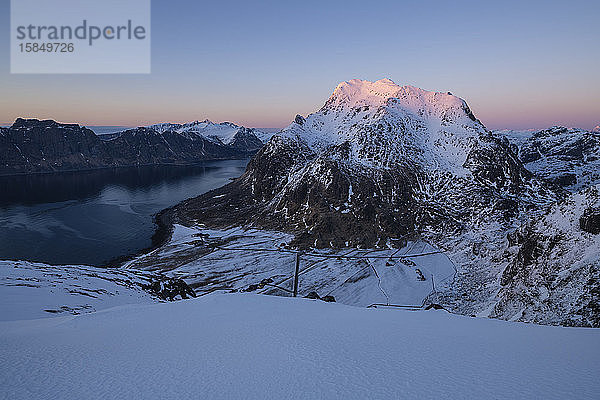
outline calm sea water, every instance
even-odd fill
[[[169,166],[134,168],[12,177],[0,177],[0,259],[13,259],[37,261],[54,264],[77,264],[102,265],[115,258],[132,254],[150,246],[154,230],[153,215],[163,209],[228,183],[231,178],[241,176],[248,160],[213,161],[193,166]]]

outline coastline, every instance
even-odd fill
[[[159,248],[165,244],[168,243],[172,236],[173,230],[173,219],[164,212],[171,210],[175,205],[162,210],[153,216],[153,221],[156,226],[154,233],[151,238],[151,245],[148,247],[135,252],[132,254],[115,257],[104,265],[105,268],[122,268],[127,263],[140,256],[151,252]]]
[[[42,175],[48,175],[66,173],[88,172],[105,170],[152,167],[171,166],[193,166],[200,165],[205,162],[237,160],[242,160],[251,158],[256,152],[252,152],[244,156],[238,157],[214,158],[202,159],[186,162],[162,163],[133,164],[102,166],[86,168],[66,169],[43,171],[35,171],[11,173],[8,174],[0,172],[0,178],[20,177]]]
[[[161,209],[153,215],[149,215],[153,226],[150,235],[150,244],[138,250],[128,253],[111,257],[102,262],[96,263],[49,262],[48,265],[66,266],[71,265],[84,265],[110,269],[111,268],[120,268],[128,262],[142,255],[153,251],[162,246],[170,240],[172,235],[175,216],[174,209],[183,203],[204,194],[203,192],[191,192],[188,197],[171,204],[168,208]],[[29,176],[42,176],[61,175],[67,173],[88,173],[101,170],[122,170],[142,168],[163,167],[177,167],[206,166],[213,162],[221,162],[241,160],[248,160],[249,156],[245,158],[235,158],[202,160],[194,163],[184,164],[153,164],[147,165],[98,168],[91,170],[57,171],[5,176],[0,176],[0,179],[9,179],[14,178],[19,179]],[[25,257],[14,258],[6,257],[1,259],[4,261],[45,262],[43,261],[32,261]],[[240,174],[227,178],[231,181],[239,178],[243,172],[243,169]],[[209,190],[209,192],[221,188],[222,186]],[[226,186],[229,182],[224,183]]]

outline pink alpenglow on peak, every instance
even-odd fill
[[[593,128],[592,132],[596,132],[600,133],[600,125],[598,125],[594,128]]]
[[[468,108],[465,101],[460,98],[449,93],[437,92],[429,91],[409,85],[402,86],[398,85],[389,79],[385,78],[374,82],[357,79],[353,79],[339,84],[336,88],[326,104],[329,105],[346,105],[350,107],[367,106],[378,107],[384,105],[393,99],[404,109],[417,112],[433,108],[443,109],[456,108],[461,109]]]
[[[399,86],[387,78],[375,82],[353,79],[339,84],[321,109],[305,118],[300,116],[278,135],[306,146],[317,152],[334,147],[349,146],[349,160],[368,166],[390,166],[410,153],[413,160],[417,159],[424,165],[434,166],[437,170],[442,169],[455,171],[457,175],[469,173],[463,166],[473,146],[481,135],[485,135],[488,131],[473,114],[464,100],[449,93],[428,91],[412,86]]]

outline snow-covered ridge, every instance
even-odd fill
[[[592,132],[600,132],[600,125],[598,125],[592,129]]]
[[[387,78],[374,82],[354,79],[338,85],[323,107],[305,119],[300,116],[279,134],[284,138],[298,141],[319,152],[331,146],[338,146],[346,143],[350,144],[350,160],[369,167],[388,167],[410,161],[439,170],[451,171],[458,175],[465,175],[464,164],[478,137],[487,133],[485,127],[474,117],[465,101],[449,93],[433,92],[410,86],[399,86]]]
[[[402,86],[397,85],[391,80],[386,78],[373,82],[357,79],[353,79],[339,84],[335,89],[327,104],[342,104],[348,107],[362,106],[366,105],[375,107],[384,105],[391,99],[398,99],[398,105],[405,109],[417,113],[422,110],[427,110],[431,112],[435,109],[439,110],[451,108],[463,108],[466,104],[463,100],[449,93],[436,92],[424,90],[410,85]]]
[[[258,138],[265,135],[253,128],[247,128],[228,122],[215,123],[207,119],[203,120],[180,124],[176,123],[162,123],[151,125],[147,127],[156,131],[159,133],[174,132],[187,135],[188,137],[199,136],[227,145],[231,145],[239,135],[250,135]]]
[[[558,184],[572,191],[578,190],[584,187],[600,183],[600,132],[589,131],[576,128],[569,128],[557,126],[541,130],[501,130],[494,133],[506,137],[510,143],[518,149],[519,157],[527,169],[539,176]]]
[[[35,319],[60,315],[83,314],[127,304],[151,303],[158,300],[147,291],[142,289],[143,285],[148,284],[152,278],[152,274],[126,270],[73,265],[65,266],[56,266],[24,261],[0,261],[0,299],[0,321]]]
[[[236,134],[241,127],[230,122],[215,123],[207,119],[203,121],[196,121],[182,124],[170,123],[161,123],[148,126],[148,128],[153,129],[160,133],[171,131],[179,133],[190,133],[200,135],[209,138],[217,139],[224,144],[230,144],[233,140]]]

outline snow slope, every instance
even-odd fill
[[[126,304],[148,303],[158,301],[147,291],[142,289],[142,285],[148,284],[152,279],[151,274],[141,272],[83,266],[57,266],[21,261],[0,261],[0,321],[21,319],[26,320],[66,314],[82,314]]]
[[[189,398],[224,399],[391,399],[395,398],[420,399],[591,399],[600,396],[600,381],[596,378],[600,364],[600,330],[547,327],[457,316],[441,311],[413,312],[390,310],[363,309],[311,300],[235,294],[209,296],[181,302],[119,307],[92,314],[37,320],[0,323],[0,352],[4,366],[0,371],[2,398],[19,399],[73,398],[78,399],[176,399]]]
[[[216,290],[243,291],[265,279],[271,279],[273,284],[291,291],[295,264],[295,254],[286,246],[294,236],[284,233],[252,229],[232,228],[224,230],[205,229],[200,227],[187,228],[180,225],[175,225],[173,236],[169,243],[151,253],[140,256],[127,264],[125,268],[156,271],[185,280],[199,295]],[[453,278],[455,271],[449,259],[444,254],[431,254],[412,258],[388,260],[391,255],[426,254],[436,250],[426,243],[417,241],[408,243],[401,249],[363,249],[349,248],[333,250],[312,249],[301,256],[299,287],[299,295],[304,296],[315,290],[320,296],[330,295],[343,304],[367,307],[372,304],[421,305],[434,289]],[[261,293],[289,296],[288,292],[269,286],[257,290]],[[373,256],[381,258],[338,259],[337,256],[350,257]],[[282,251],[252,251],[252,249],[278,249]],[[421,280],[417,269],[424,275]],[[330,256],[335,258],[318,257],[319,255]]]

